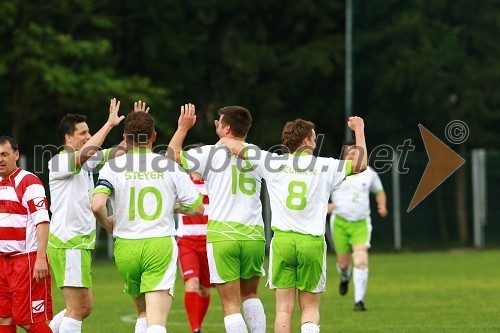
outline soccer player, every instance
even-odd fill
[[[116,154],[109,149],[97,152],[111,129],[120,123],[124,117],[118,115],[120,102],[113,98],[110,103],[108,120],[100,130],[92,136],[84,115],[68,114],[61,120],[59,127],[59,134],[65,148],[48,162],[49,170],[49,184],[51,199],[52,222],[50,228],[48,254],[57,287],[61,288],[65,302],[66,308],[55,316],[50,325],[54,332],[81,332],[82,320],[91,314],[92,306],[91,251],[95,247],[96,225],[90,206],[91,194],[94,187],[93,172],[96,167],[103,164],[109,157]]]
[[[203,195],[203,201],[205,212],[204,216],[189,216],[183,214],[179,215],[177,233],[177,242],[179,250],[179,263],[185,286],[185,295],[184,299],[185,307],[190,324],[192,333],[201,333],[202,322],[207,312],[210,301],[210,282],[206,244],[206,240],[208,217],[206,214],[208,211],[209,200],[206,187],[204,182],[200,175],[193,173],[189,176],[197,188]]]
[[[365,311],[364,299],[368,278],[368,247],[369,249],[372,228],[370,214],[370,192],[374,194],[376,199],[378,212],[381,217],[386,217],[388,213],[386,206],[386,195],[378,174],[369,167],[361,173],[347,177],[340,187],[333,190],[331,194],[332,202],[329,206],[330,220],[334,244],[337,255],[337,269],[341,276],[339,287],[339,295],[346,295],[351,274],[350,255],[351,249],[354,265],[353,272],[355,311]],[[353,152],[354,143],[351,142],[344,146],[343,154],[348,160]]]
[[[358,117],[350,117],[348,125],[355,133],[358,150],[351,161],[341,161],[331,158],[316,157],[311,156],[316,146],[316,136],[313,123],[300,119],[286,123],[282,133],[282,142],[290,153],[280,156],[259,150],[251,151],[235,140],[221,139],[220,143],[229,146],[232,152],[245,159],[265,179],[269,193],[272,213],[271,225],[274,235],[271,242],[268,284],[270,288],[275,290],[276,306],[276,316],[274,328],[275,333],[292,332],[292,319],[297,291],[301,315],[301,333],[319,333],[320,314],[319,310],[321,294],[325,289],[326,281],[326,245],[324,237],[328,198],[332,189],[340,184],[346,176],[366,169],[367,159],[363,120]]]
[[[188,131],[196,122],[195,107],[191,104],[182,105],[177,130],[169,145],[177,162],[181,161],[186,170],[200,174],[206,182],[210,201],[209,219],[207,230],[207,250],[211,283],[215,283],[222,302],[226,332],[237,333],[248,333],[245,321],[252,333],[266,332],[266,316],[257,292],[260,279],[265,273],[263,266],[265,247],[265,237],[260,198],[261,178],[256,174],[243,168],[237,168],[241,163],[224,148],[211,145],[195,148],[182,152],[182,143]],[[227,137],[243,142],[247,136],[252,120],[251,114],[246,108],[239,106],[226,106],[219,110],[219,119],[215,121],[216,132],[219,138]],[[243,300],[244,319],[239,310]]]
[[[19,155],[18,144],[14,139],[8,136],[0,136],[0,295],[0,333],[16,333],[16,324],[31,333],[48,333],[52,332],[46,321],[52,319],[51,280],[46,253],[49,230],[49,223],[48,206],[44,188],[39,178],[33,174],[18,167],[17,162]]]
[[[173,299],[173,289],[175,280],[178,249],[175,240],[174,206],[177,201],[180,205],[179,214],[203,215],[204,210],[202,202],[203,198],[182,168],[172,160],[160,155],[152,153],[152,145],[156,138],[153,119],[149,113],[141,112],[131,112],[125,120],[124,137],[129,152],[110,161],[102,168],[92,200],[92,209],[99,223],[115,237],[114,254],[117,267],[125,283],[125,290],[133,299],[137,309],[139,319],[136,325],[135,333],[165,333],[167,319]],[[108,218],[106,203],[109,196],[113,206],[114,218]]]

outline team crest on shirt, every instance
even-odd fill
[[[45,310],[44,300],[34,300],[36,301],[32,301],[32,313],[43,313]]]
[[[46,204],[45,202],[45,198],[43,197],[41,198],[37,198],[33,199],[34,206],[36,207],[36,210],[47,210]]]

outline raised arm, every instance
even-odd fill
[[[196,121],[195,107],[194,104],[186,104],[181,106],[181,110],[178,122],[178,127],[171,140],[169,144],[169,148],[167,150],[166,156],[180,164],[180,153],[182,149],[183,143],[188,131],[193,127]]]
[[[108,160],[111,159],[118,157],[126,153],[127,151],[126,145],[126,141],[122,140],[118,145],[112,148],[111,149]],[[136,102],[134,102],[134,112],[142,112],[149,113],[150,108],[146,106],[146,103],[140,100]]]
[[[79,168],[91,157],[98,151],[107,136],[113,127],[119,124],[125,117],[123,116],[119,116],[118,113],[120,105],[120,102],[113,98],[110,102],[109,115],[107,121],[101,129],[96,133],[84,144],[75,161],[75,167]]]
[[[349,128],[354,131],[356,144],[356,147],[350,159],[352,160],[352,170],[351,170],[353,174],[362,172],[362,171],[366,170],[367,166],[368,153],[367,151],[364,132],[364,120],[360,117],[354,116],[349,118],[348,124]]]

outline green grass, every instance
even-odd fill
[[[363,313],[353,312],[353,287],[351,283],[348,295],[342,298],[337,291],[338,275],[335,269],[335,257],[329,254],[327,290],[323,295],[321,306],[321,332],[420,332],[424,333],[435,332],[471,333],[482,332],[500,332],[500,251],[382,254],[374,254],[370,256],[370,273],[367,295],[365,301],[368,311]],[[97,261],[94,265],[94,309],[90,317],[84,321],[83,332],[134,332],[135,314],[134,307],[130,297],[122,292],[123,284],[113,262]],[[183,304],[184,291],[182,280],[179,275],[176,284],[176,298],[169,316],[167,326],[169,333],[190,333],[189,327]],[[222,309],[217,292],[213,290],[211,304],[204,325],[204,333],[224,333]],[[274,293],[264,287],[262,280],[260,291],[267,317],[268,332],[272,332],[275,313]],[[61,293],[57,288],[53,288],[54,312],[62,310],[63,304]],[[300,331],[300,312],[297,307],[294,316],[294,332]]]

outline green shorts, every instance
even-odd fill
[[[372,227],[370,217],[366,218],[367,219],[352,222],[344,219],[337,215],[332,215],[331,220],[332,235],[336,254],[342,254],[349,253],[350,249],[353,245],[364,245],[370,248],[370,243]]]
[[[91,263],[92,259],[91,250],[87,249],[48,248],[47,251],[49,262],[52,269],[55,281],[58,288],[67,287],[77,287],[92,288],[92,278]]]
[[[240,279],[249,279],[258,276],[265,276],[265,271],[263,266],[265,250],[265,241],[244,241],[232,240],[230,241],[223,241],[211,243],[207,243],[207,253],[209,265],[210,277],[210,282],[218,284],[234,281]]]
[[[114,248],[115,263],[125,283],[125,292],[134,297],[138,297],[142,294],[153,291],[162,290],[169,290],[172,297],[176,274],[176,265],[178,253],[177,245],[173,236],[169,237],[165,237],[141,239],[124,239],[116,238]]]
[[[324,292],[326,284],[326,245],[324,236],[315,236],[302,234],[290,231],[286,232],[275,230],[270,249],[269,272],[268,285],[270,289],[281,289],[294,287],[299,290],[313,293]]]

